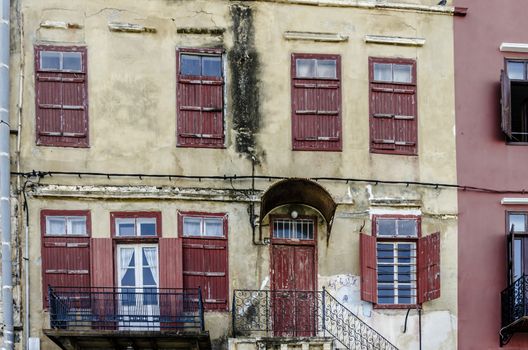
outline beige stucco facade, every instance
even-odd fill
[[[21,105],[21,114],[12,113],[12,126],[20,125],[18,136],[13,134],[13,169],[77,173],[183,175],[203,178],[67,175],[31,177],[28,184],[29,242],[24,241],[24,215],[21,209],[16,227],[20,251],[29,243],[29,286],[22,286],[17,296],[21,297],[26,287],[30,288],[30,336],[40,338],[42,350],[58,349],[41,331],[49,326],[49,317],[42,307],[42,288],[40,212],[44,209],[91,210],[92,238],[110,238],[110,213],[125,211],[160,211],[163,237],[178,236],[177,213],[191,211],[226,213],[228,218],[229,297],[235,289],[270,289],[270,245],[254,245],[248,207],[253,202],[258,210],[260,197],[277,179],[256,178],[253,193],[251,179],[212,179],[208,176],[251,176],[253,165],[256,176],[311,178],[335,178],[318,181],[338,204],[330,233],[322,215],[312,208],[300,206],[301,214],[317,216],[317,271],[319,288],[324,287],[359,317],[400,349],[418,349],[420,339],[424,349],[455,349],[457,336],[457,211],[456,190],[434,184],[456,184],[452,7],[434,6],[437,1],[359,1],[345,0],[295,1],[161,0],[141,1],[119,0],[18,0],[13,12],[15,35],[12,67],[12,106]],[[422,234],[441,232],[441,297],[423,304],[420,336],[417,310],[411,310],[403,333],[407,309],[378,309],[360,299],[360,269],[359,232],[372,233],[372,216],[385,214],[420,216]],[[89,148],[36,146],[35,137],[35,98],[34,45],[86,45],[88,57]],[[292,151],[291,118],[291,53],[315,53],[336,54],[341,56],[341,86],[342,150],[337,152]],[[176,146],[176,48],[220,47],[224,49],[225,97],[225,147],[220,149],[186,148]],[[418,156],[408,156],[369,153],[369,57],[407,58],[417,60]],[[259,112],[251,116],[257,123],[245,125],[237,119],[233,104],[234,94],[231,55],[241,45],[256,58],[256,66],[249,71],[258,83],[247,88],[255,89],[257,98],[246,102]],[[231,335],[230,312],[206,312],[206,322],[214,347],[226,348]],[[143,31],[115,31],[110,27],[116,23],[147,28]],[[250,31],[235,36],[235,21],[245,22]],[[260,229],[265,239],[269,237],[269,216],[264,217]],[[250,144],[238,141],[241,132],[249,133]],[[271,214],[288,214],[288,206],[275,209]],[[25,299],[18,300],[22,324]],[[381,37],[383,42],[370,42],[368,36]],[[250,13],[250,17],[236,17],[240,12]],[[20,277],[26,273],[20,260]],[[26,178],[20,178],[17,191]],[[387,184],[383,180],[402,183]]]

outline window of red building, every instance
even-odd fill
[[[416,79],[416,64],[414,60],[403,59],[369,58],[370,100],[370,148],[372,153],[384,153],[410,155],[417,155],[417,105],[416,94],[417,90]]]
[[[179,215],[179,233],[183,240],[183,288],[201,288],[204,301],[204,309],[209,310],[227,310],[228,304],[228,282],[227,215],[223,213],[209,213],[183,212]]]
[[[36,141],[38,145],[51,146],[78,147],[88,147],[88,100],[87,77],[87,54],[86,47],[70,46],[35,46],[35,84],[36,106]]]
[[[293,54],[291,63],[292,83],[292,142],[293,150],[340,151],[342,146],[341,129],[341,63],[339,55],[307,54]]]
[[[224,147],[224,82],[222,50],[218,49],[178,49],[177,54],[177,145],[183,147],[204,147],[219,148]]]
[[[42,283],[44,308],[48,306],[48,286],[57,287],[90,287],[90,239],[91,229],[90,212],[86,210],[41,210],[41,232],[42,242],[41,246],[42,264]]]
[[[420,304],[440,297],[440,249],[439,232],[420,238],[420,217],[406,216],[375,216],[373,222],[373,236],[361,234],[361,285],[362,299],[374,303],[379,307],[399,307]]]

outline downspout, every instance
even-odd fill
[[[3,339],[2,350],[12,350],[14,345],[13,306],[11,246],[10,181],[10,152],[9,147],[10,137],[9,114],[10,83],[9,76],[10,45],[10,0],[1,0],[0,12],[0,226],[2,245],[2,297],[3,319]]]

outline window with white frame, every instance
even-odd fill
[[[196,216],[184,216],[183,219],[183,235],[187,237],[224,237],[224,218],[220,217]]]
[[[157,225],[156,218],[138,217],[132,217],[128,218],[115,218],[115,228],[116,236],[123,237],[134,237],[138,236],[140,237],[157,236]]]
[[[377,292],[378,304],[417,304],[417,251],[418,229],[418,222],[417,218],[383,218],[377,217],[375,223],[375,230],[377,238],[376,246],[377,268]]]
[[[58,236],[73,235],[87,235],[86,218],[85,216],[46,216],[46,235],[54,235]]]

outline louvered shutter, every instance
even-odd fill
[[[35,89],[36,93],[36,112],[37,144],[42,145],[84,147],[88,146],[88,101],[86,72],[87,71],[86,48],[49,48],[49,50],[69,52],[73,51],[81,53],[82,71],[73,73],[61,71],[49,72],[40,70],[40,57],[41,51],[47,51],[48,47],[37,47],[36,61],[35,65],[36,75]]]
[[[227,240],[219,239],[211,239],[193,238],[185,237],[183,240],[183,283],[185,288],[201,288],[204,301],[204,308],[211,310],[226,310],[227,306],[228,288],[228,282],[227,265],[228,261],[227,250]]]
[[[440,233],[437,232],[418,239],[418,303],[421,303],[435,299],[440,298]]]
[[[49,300],[48,295],[48,286],[57,287],[90,287],[90,239],[87,237],[48,237],[44,236],[42,244],[42,273],[43,285],[44,307],[47,308]]]
[[[370,128],[371,150],[375,152],[402,154],[416,154],[417,150],[417,89],[415,83],[395,83],[374,81],[374,63],[379,63],[374,59],[370,59],[370,89],[369,93],[370,107]],[[380,60],[380,63],[391,64],[398,64],[400,61],[388,60]],[[414,63],[409,62],[405,62],[406,65],[412,65],[413,69],[413,80],[416,80],[415,75]]]
[[[508,280],[510,286],[515,280],[514,272],[515,252],[515,235],[514,226],[512,225],[509,232],[507,240],[507,248],[508,266],[507,264],[508,270]]]
[[[336,61],[336,79],[301,79],[296,77],[296,59],[300,57],[299,55],[292,55],[292,124],[293,150],[327,150],[331,151],[340,150],[342,145],[341,134],[341,92],[340,69],[340,56],[317,56],[322,59],[332,59]]]
[[[181,75],[178,70],[177,101],[177,134],[178,146],[201,147],[223,147],[224,141],[224,122],[223,117],[224,95],[224,80],[223,76],[216,77],[210,76],[197,76]],[[213,51],[209,52],[220,55],[219,51]]]
[[[360,257],[361,279],[361,299],[373,303],[377,303],[377,275],[376,242],[376,237],[360,233]]]
[[[511,100],[511,82],[506,71],[501,69],[501,127],[503,132],[510,138],[512,137],[512,129]]]

